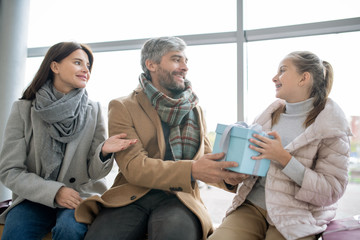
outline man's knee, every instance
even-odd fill
[[[149,238],[152,239],[200,239],[202,235],[202,227],[200,222],[196,215],[191,211],[184,205],[179,201],[174,199],[172,202],[158,209],[150,215],[149,226]]]

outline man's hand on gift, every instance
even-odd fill
[[[235,186],[241,183],[250,176],[250,175],[239,173],[238,172],[236,177],[232,177],[226,178],[224,180],[225,183],[230,185]],[[229,171],[230,173],[230,170],[226,170]]]
[[[225,179],[238,179],[240,174],[241,173],[238,173],[226,170],[226,168],[237,167],[238,163],[234,162],[224,161],[218,161],[224,157],[225,153],[216,153],[214,154],[207,154],[201,157],[200,159],[193,161],[192,168],[192,177],[195,179],[200,180],[207,183],[220,183]],[[236,181],[232,180],[230,181]]]
[[[249,141],[252,143],[256,144],[258,146],[251,145],[250,143],[249,147],[254,150],[260,153],[259,154],[258,156],[253,156],[252,159],[257,160],[263,159],[265,158],[274,161],[278,162],[284,167],[287,165],[291,158],[291,154],[284,149],[281,142],[281,139],[277,132],[273,131],[274,132],[269,132],[268,135],[270,135],[274,137],[274,139],[272,139],[256,134],[253,135],[254,138],[250,138]]]

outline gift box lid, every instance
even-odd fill
[[[268,135],[263,132],[259,132],[249,128],[239,127],[235,125],[231,130],[230,135],[231,136],[243,138],[247,138],[247,139],[251,138],[253,134],[257,134],[271,138],[273,138],[273,136]],[[216,133],[222,134],[227,127],[228,127],[228,125],[222,124],[217,124]]]
[[[250,158],[253,156],[258,155],[258,152],[254,150],[249,148],[249,145],[255,145],[248,140],[252,138],[254,133],[258,134],[263,136],[272,137],[263,132],[258,132],[252,129],[238,126],[234,125],[229,133],[230,135],[230,143],[228,146],[229,148],[227,152],[224,161],[235,161],[239,163],[238,167],[229,168],[229,170],[248,174],[261,176],[265,176],[270,164],[270,160],[266,159],[258,160],[254,160]],[[214,145],[213,153],[223,152],[223,150],[220,146],[220,142],[222,137],[225,130],[229,125],[222,124],[218,124],[216,131],[216,137]]]

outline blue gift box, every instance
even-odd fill
[[[228,125],[221,124],[217,124],[216,135],[213,151],[213,153],[226,152],[225,161],[233,161],[238,162],[239,166],[229,168],[229,170],[235,171],[241,173],[252,175],[261,176],[266,176],[270,163],[269,159],[254,160],[250,158],[259,154],[258,152],[249,148],[249,144],[255,145],[248,140],[253,137],[253,134],[258,134],[263,136],[272,137],[262,132],[259,132],[252,129],[235,125],[233,126],[228,134],[230,135],[227,151],[220,144],[224,131],[226,132]]]

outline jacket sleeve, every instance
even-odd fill
[[[304,175],[302,186],[296,194],[295,197],[299,200],[305,201],[317,206],[327,206],[336,203],[341,198],[345,191],[348,181],[348,163],[350,150],[349,137],[344,135],[344,136],[323,139],[319,147],[315,164],[313,169],[307,168]]]
[[[62,183],[54,181],[46,181],[36,173],[28,171],[28,168],[26,164],[28,151],[30,151],[30,144],[25,136],[25,131],[30,128],[25,126],[31,123],[30,116],[30,103],[26,109],[19,109],[19,105],[24,104],[24,101],[14,102],[5,130],[2,150],[0,154],[0,179],[6,187],[8,187],[13,193],[22,198],[35,202],[37,202],[50,207],[54,207],[55,205],[54,199],[57,192],[60,187],[65,186]]]
[[[191,172],[192,160],[170,161],[165,161],[161,159],[161,148],[165,147],[165,143],[158,143],[164,139],[158,139],[159,133],[161,127],[160,122],[157,129],[153,122],[143,111],[143,109],[135,104],[125,105],[122,101],[114,100],[109,103],[109,136],[121,133],[126,133],[128,138],[133,139],[138,139],[139,142],[127,149],[116,153],[115,158],[121,172],[128,182],[134,185],[148,188],[165,190],[170,191],[179,191],[192,192],[191,177]]]
[[[97,119],[96,126],[89,153],[88,157],[89,161],[88,168],[88,172],[91,179],[96,180],[104,177],[111,171],[113,164],[113,156],[103,162],[100,157],[102,147],[106,139],[106,129],[105,124],[102,113],[101,107],[99,103],[97,103]]]

